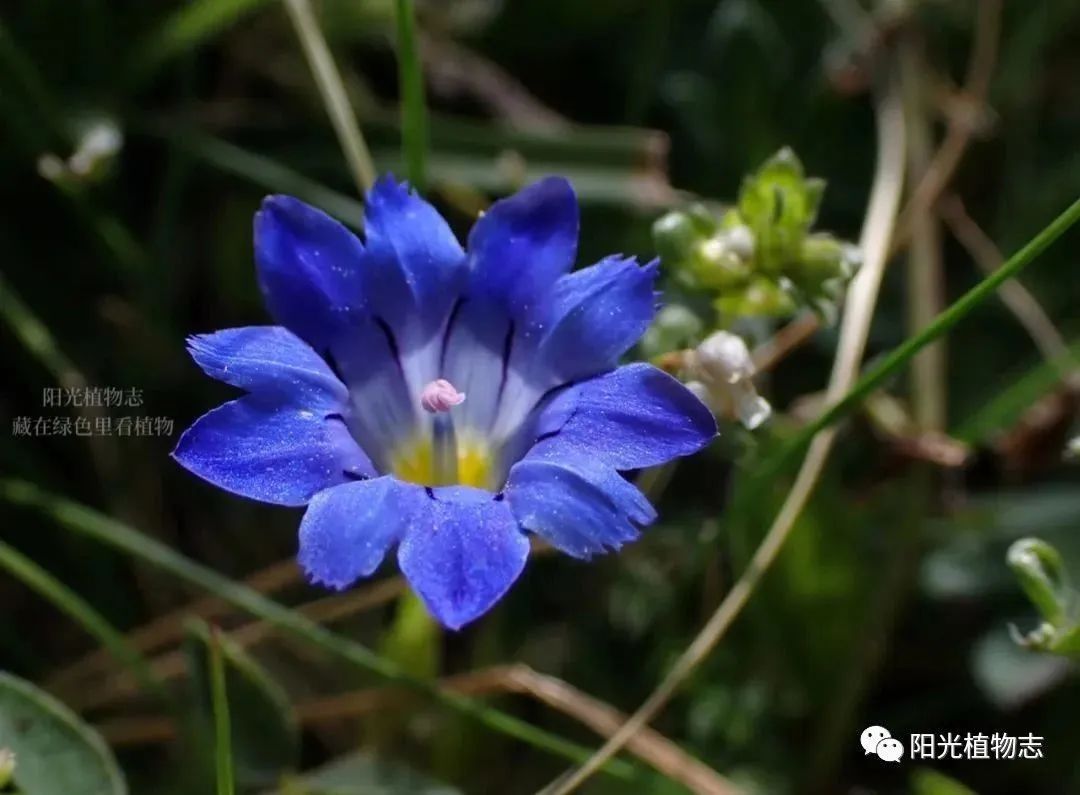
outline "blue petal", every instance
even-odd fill
[[[657,268],[655,263],[640,268],[634,259],[615,256],[606,259],[595,265],[561,277],[556,283],[548,306],[536,313],[542,320],[543,336],[540,342],[537,366],[551,372],[555,383],[563,383],[613,368],[624,353],[638,340],[648,327],[655,313],[656,297],[654,290]]]
[[[616,549],[638,537],[636,524],[649,524],[656,518],[655,512],[644,495],[613,468],[600,462],[587,452],[559,444],[558,435],[542,442],[527,457],[512,468],[504,493],[516,518],[524,528],[541,536],[554,546],[570,555],[585,559],[609,549]]]
[[[529,549],[529,544],[505,501],[479,489],[458,486],[435,489],[426,509],[415,513],[397,553],[401,570],[434,616],[447,627],[456,630],[486,612],[502,597],[523,570]]]
[[[242,496],[269,503],[294,506],[304,505],[318,492],[357,477],[375,475],[371,462],[349,434],[341,420],[258,395],[249,395],[219,407],[200,418],[181,437],[172,456],[186,469],[219,487]]]
[[[215,333],[188,337],[188,349],[193,358],[207,375],[250,392],[272,393],[299,406],[309,408],[342,408],[348,397],[347,390],[322,359],[313,349],[288,330],[280,326],[229,328]]]
[[[439,373],[467,396],[465,402],[454,411],[455,422],[461,428],[486,433],[492,428],[500,405],[508,366],[507,356],[513,341],[513,324],[504,310],[490,301],[472,297],[464,301],[453,315],[448,331]]]
[[[446,222],[434,208],[404,184],[387,175],[379,179],[368,194],[365,212],[365,236],[367,259],[365,263],[365,288],[372,311],[404,333],[405,329],[398,325],[410,315],[422,322],[424,333],[440,328],[463,286],[467,273],[465,254]]]
[[[680,382],[656,368],[646,364],[632,364],[572,386],[556,396],[543,410],[556,416],[565,415],[572,405],[573,413],[559,432],[560,444],[589,454],[620,471],[657,465],[695,452],[707,445],[716,436],[716,422],[710,410]]]
[[[298,561],[311,581],[342,590],[361,577],[370,576],[378,567],[390,547],[399,541],[413,512],[425,506],[429,499],[422,488],[403,483],[391,477],[380,478],[343,484],[316,494],[309,504],[300,527]]]
[[[578,203],[572,187],[565,179],[550,177],[535,183],[511,197],[496,202],[475,224],[469,238],[469,256],[472,272],[470,288],[472,294],[485,296],[504,306],[515,316],[522,314],[561,276],[572,268],[576,255],[579,221]]]
[[[277,321],[297,334],[321,352],[336,335],[364,309],[363,275],[361,266],[364,248],[354,234],[324,213],[296,199],[286,196],[269,196],[255,217],[255,251],[259,280],[268,308]]]

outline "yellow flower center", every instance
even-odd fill
[[[419,434],[398,446],[390,457],[390,466],[392,474],[401,479],[426,486],[464,485],[496,491],[500,484],[496,482],[495,461],[489,443],[473,434],[463,433],[456,437],[456,478],[445,467],[438,464],[435,440],[428,434]]]

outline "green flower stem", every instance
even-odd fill
[[[418,191],[425,192],[427,185],[426,160],[429,143],[429,137],[422,69],[417,42],[413,0],[397,0],[396,5],[398,44],[398,69],[401,100],[402,145],[407,178]]]
[[[109,517],[77,503],[45,491],[27,481],[0,479],[0,499],[39,511],[65,527],[170,573],[277,628],[288,635],[319,648],[390,682],[420,693],[445,707],[472,718],[485,727],[515,738],[544,751],[580,763],[589,757],[588,749],[531,725],[515,717],[461,695],[440,690],[437,685],[408,676],[397,667],[360,644],[335,634],[307,618],[189,559],[157,541]],[[640,781],[644,773],[638,766],[619,760],[612,760],[604,769],[609,774],[627,781]]]
[[[361,195],[371,188],[376,178],[376,172],[371,155],[360,129],[339,72],[308,0],[284,0],[284,4],[299,38],[314,77],[323,102]]]
[[[227,698],[225,670],[219,632],[213,627],[210,634],[208,665],[215,734],[215,763],[217,787],[217,795],[235,795],[235,779],[233,765],[231,726],[229,706]]]

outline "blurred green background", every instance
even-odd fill
[[[107,515],[236,581],[263,572],[253,585],[425,677],[494,670],[480,689],[492,705],[589,747],[600,740],[577,720],[522,692],[521,678],[491,667],[519,662],[627,713],[646,697],[737,578],[791,483],[783,478],[729,511],[757,464],[799,427],[799,406],[824,388],[837,338],[826,327],[759,380],[778,415],[753,435],[731,426],[713,449],[681,465],[660,503],[661,521],[621,554],[585,564],[559,556],[539,556],[493,613],[458,635],[435,633],[387,577],[340,599],[304,586],[291,568],[299,513],[238,500],[186,474],[167,457],[180,431],[230,392],[200,375],[184,353],[184,335],[268,321],[254,281],[250,219],[265,193],[292,192],[357,226],[361,206],[288,16],[273,0],[5,0],[0,7],[0,412],[2,472]],[[919,125],[933,149],[959,124],[969,139],[940,206],[959,208],[1008,256],[1078,195],[1080,173],[1080,2],[1063,0],[1004,2],[984,100],[965,89],[969,59],[990,0],[887,2],[860,28],[857,0],[706,0],[428,0],[417,8],[431,121],[430,194],[462,236],[486,202],[541,174],[566,174],[583,199],[582,264],[615,250],[653,257],[652,222],[694,198],[731,202],[743,177],[786,144],[828,185],[818,226],[857,240],[876,159],[873,89],[905,57],[925,93]],[[1020,649],[1008,636],[1009,622],[1030,630],[1036,616],[1004,562],[1009,543],[1026,534],[1044,537],[1080,572],[1080,497],[1076,467],[1061,455],[1073,425],[1078,392],[1059,366],[1048,366],[1013,312],[995,300],[964,321],[946,341],[947,430],[974,450],[963,467],[928,465],[862,410],[844,427],[834,459],[781,556],[730,633],[653,726],[665,737],[752,793],[1080,793],[1080,691],[1072,662]],[[249,649],[227,657],[240,791],[295,793],[532,793],[569,763],[417,698],[373,706],[341,695],[380,683],[306,643],[257,627],[235,609],[210,616]],[[18,579],[0,574],[0,669],[42,685],[102,732],[136,794],[213,792],[207,747],[177,740],[179,718],[132,684],[122,664],[92,656],[96,642]],[[186,704],[193,737],[206,738],[205,630],[183,624],[201,590],[64,529],[49,512],[19,504],[6,484],[0,504],[0,539],[45,569],[141,646]],[[378,168],[402,174],[393,5],[389,0],[323,0],[314,4]],[[904,738],[911,733],[997,732],[1044,737],[1041,760],[907,760],[892,766],[862,752],[858,733],[875,723]],[[1073,233],[1021,279],[1072,351],[1080,344],[1078,237]],[[909,335],[908,250],[892,258],[869,339],[869,360]],[[130,437],[18,434],[17,419],[103,416],[164,417],[155,433]],[[963,242],[943,223],[933,244],[943,263],[939,287],[949,301],[984,277]],[[42,405],[48,388],[84,385],[138,391],[142,406],[98,409]],[[684,792],[683,786],[634,761],[635,779],[593,778],[586,792]],[[280,784],[281,777],[346,759],[342,778]],[[915,402],[906,372],[886,389],[904,412]],[[759,322],[747,328],[760,341],[780,326]]]

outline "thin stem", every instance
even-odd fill
[[[402,144],[407,178],[418,191],[425,191],[427,186],[426,158],[429,145],[429,134],[422,71],[415,27],[415,16],[413,0],[397,0],[396,8],[398,43],[398,69],[401,100]]]
[[[931,321],[945,306],[941,232],[937,217],[927,204],[913,205],[910,218],[911,240],[907,260],[908,333],[914,333]],[[933,133],[928,111],[926,63],[921,43],[910,35],[901,41],[898,54],[901,88],[908,135],[908,174],[911,184],[918,184],[927,172],[933,153]],[[943,430],[947,419],[946,369],[947,365],[944,341],[939,341],[922,352],[913,360],[911,370],[911,401],[914,420],[920,430]]]
[[[699,633],[655,690],[630,718],[585,765],[564,780],[557,781],[544,790],[545,795],[565,795],[583,784],[599,767],[616,753],[660,712],[690,675],[707,657],[740,612],[782,547],[808,499],[827,460],[835,434],[831,431],[815,437],[794,484],[773,524],[742,575]],[[878,106],[879,156],[861,241],[864,264],[852,285],[841,328],[839,345],[828,393],[831,400],[844,393],[854,379],[862,356],[886,261],[887,252],[899,203],[903,180],[905,139],[903,116],[895,85],[891,84]]]
[[[373,185],[376,178],[376,170],[352,108],[341,77],[308,0],[283,0],[301,44],[346,160],[351,170],[359,192],[364,195]]]
[[[946,189],[969,146],[976,126],[972,121],[973,111],[951,114],[946,135],[902,212],[892,244],[892,254],[908,241],[911,230],[911,220],[923,208],[932,208]],[[978,4],[979,14],[976,27],[974,48],[962,94],[966,107],[981,110],[986,100],[991,76],[996,62],[1001,28],[1002,0],[982,0]]]
[[[1074,368],[1076,362],[1069,364],[1070,353],[1068,345],[1049,316],[1032,293],[1019,280],[1010,280],[1001,286],[1001,300],[1014,315],[1027,332],[1046,361],[1062,361],[1063,373]],[[984,275],[990,275],[1002,265],[1003,257],[995,243],[971,217],[958,196],[950,194],[939,203],[938,211],[956,239],[963,246]]]
[[[222,599],[238,609],[264,620],[289,636],[317,647],[381,678],[424,695],[440,705],[472,718],[488,728],[515,738],[544,751],[579,763],[590,756],[586,748],[538,728],[504,712],[452,693],[442,692],[435,683],[419,680],[405,674],[393,663],[375,654],[364,646],[327,630],[311,620],[216,572],[189,559],[156,540],[88,507],[47,492],[27,481],[0,479],[0,499],[37,510],[65,527],[168,572]],[[635,781],[643,774],[639,767],[614,759],[604,771],[625,781]]]
[[[212,708],[215,731],[215,762],[217,786],[217,795],[235,795],[230,714],[226,688],[225,669],[220,634],[217,628],[211,628],[209,642],[209,667]]]

